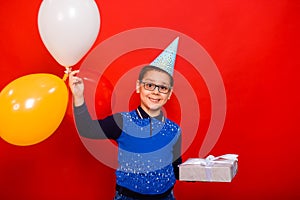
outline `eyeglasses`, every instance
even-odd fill
[[[145,89],[149,91],[153,91],[157,88],[159,89],[157,90],[161,93],[166,94],[170,92],[171,88],[166,86],[161,85],[157,85],[153,83],[143,82],[141,82],[144,86]]]

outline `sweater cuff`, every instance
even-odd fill
[[[83,113],[87,111],[88,110],[86,105],[84,102],[82,105],[78,106],[73,106],[75,116],[76,115],[78,115]]]

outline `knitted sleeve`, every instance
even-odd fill
[[[112,115],[100,120],[93,120],[90,115],[87,108],[86,104],[84,104],[78,107],[74,107],[74,116],[77,129],[78,132],[81,136],[92,139],[112,139],[116,140],[120,135],[122,131],[122,117],[119,113]]]
[[[176,179],[179,180],[179,167],[178,165],[182,163],[181,150],[181,148],[182,138],[181,133],[175,145],[174,146],[173,153],[173,157],[174,159],[172,164],[175,176]]]

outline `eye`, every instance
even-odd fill
[[[151,83],[145,83],[146,87],[151,88],[155,87],[155,85]]]
[[[168,90],[168,87],[164,86],[159,86],[160,88],[160,90],[164,91]]]

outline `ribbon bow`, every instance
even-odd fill
[[[212,155],[210,155],[204,160],[209,160],[209,161],[213,160],[211,161],[216,160],[222,158],[222,159],[231,160],[237,161],[238,159],[238,155],[236,154],[226,154],[216,157]]]
[[[238,155],[236,154],[223,154],[225,155],[218,156],[216,157],[212,155],[210,155],[203,159],[204,158],[195,159],[191,160],[191,164],[199,164],[205,166],[210,166],[214,164],[215,163],[228,163],[228,160],[237,161],[238,159]],[[190,164],[189,162],[186,164]],[[219,160],[222,159],[224,160]]]

